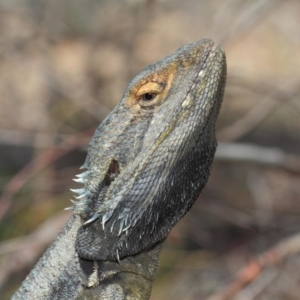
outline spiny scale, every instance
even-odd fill
[[[124,224],[124,219],[121,219],[120,222],[120,224],[118,236],[121,236],[119,235],[123,232],[122,231]]]
[[[84,163],[79,169],[87,169],[87,167]]]
[[[91,172],[92,171],[88,171],[84,172],[80,174],[74,175],[79,178],[84,178],[88,176]]]
[[[74,210],[76,208],[74,206],[65,208],[63,209],[67,211],[68,210]]]
[[[73,204],[78,205],[79,203],[79,202],[71,199],[70,200]]]
[[[80,195],[84,193],[85,191],[84,187],[83,189],[70,189],[70,191],[78,195]]]
[[[76,214],[82,217],[82,218],[86,218],[86,215],[90,215],[92,210],[89,206],[91,204],[93,195],[91,191],[84,189],[86,188],[83,188],[79,189],[70,189],[72,192],[76,194],[75,198],[79,201],[70,200],[75,205],[71,208],[67,208],[67,210],[71,210],[72,209],[74,210],[74,214]],[[88,175],[93,173],[89,170],[75,176],[78,178],[72,179],[76,182],[80,183],[85,184],[88,179]],[[89,220],[84,223],[84,225],[88,224],[99,218],[100,214],[96,213]]]
[[[100,214],[98,213],[93,213],[95,214],[91,217],[93,218],[91,218],[82,225],[86,225],[90,223],[91,223],[96,220],[100,217]]]
[[[102,221],[102,227],[104,231],[105,228],[105,224],[109,219],[108,215],[106,213],[104,216],[103,214]]]
[[[86,178],[76,178],[72,180],[75,181],[75,182],[84,184],[86,182]]]
[[[80,195],[75,197],[77,199],[90,198],[88,197],[92,196],[92,193],[90,191],[86,191],[84,192]]]

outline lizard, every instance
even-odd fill
[[[86,159],[82,167],[83,172],[75,179],[82,187],[73,191],[77,199],[71,209],[73,213],[62,231],[22,284],[12,299],[117,299],[149,299],[158,264],[159,254],[163,242],[172,228],[185,214],[190,208],[207,182],[217,145],[215,134],[215,125],[222,102],[226,79],[226,58],[222,48],[208,38],[182,46],[173,54],[156,63],[149,66],[136,76],[129,84],[120,102],[97,129],[89,145]]]

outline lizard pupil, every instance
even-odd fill
[[[143,96],[143,100],[147,101],[151,101],[155,96],[155,94],[153,93],[145,93]]]

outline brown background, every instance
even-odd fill
[[[161,254],[160,267],[152,295],[152,300],[173,299],[206,299],[213,295],[226,296],[224,288],[235,282],[227,298],[209,298],[242,300],[259,299],[300,299],[300,249],[297,232],[300,228],[300,187],[299,183],[300,165],[300,142],[300,0],[227,0],[223,1],[135,0],[54,0],[34,1],[0,0],[0,185],[2,196],[0,200],[0,299],[8,299],[21,282],[64,223],[70,214],[61,212],[64,207],[70,206],[71,189],[77,185],[71,180],[84,160],[88,143],[96,127],[117,103],[130,79],[146,66],[174,52],[182,44],[208,37],[221,44],[227,53],[228,77],[224,101],[217,127],[218,138],[220,145],[208,185],[189,213],[172,231]],[[267,250],[277,259],[261,261],[261,265],[247,264]],[[246,272],[240,275],[239,271],[248,265]],[[279,242],[280,248],[274,248]]]

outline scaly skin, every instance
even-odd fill
[[[84,185],[80,189],[74,190],[79,201],[72,207],[74,214],[62,232],[21,286],[14,299],[149,299],[154,278],[161,244],[177,221],[188,211],[207,181],[216,148],[215,131],[215,124],[222,100],[226,77],[226,62],[224,52],[208,39],[185,45],[172,55],[155,64],[151,65],[133,79],[127,88],[119,104],[98,128],[90,144],[86,161],[82,167],[85,171],[75,180]]]

